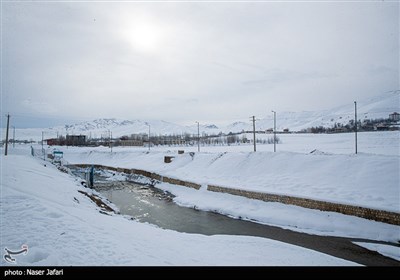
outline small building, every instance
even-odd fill
[[[394,125],[389,126],[389,130],[392,131],[396,131],[400,130],[400,125],[398,124]]]
[[[381,123],[377,125],[376,124],[375,129],[377,131],[387,131],[389,130],[389,126],[383,123]]]
[[[400,119],[400,114],[396,112],[395,112],[391,114],[389,114],[389,119],[392,121],[399,121]]]
[[[47,139],[43,140],[45,141],[47,145],[52,146],[56,145],[60,145],[60,140],[57,138],[53,138],[49,139]]]
[[[70,146],[82,146],[86,144],[86,136],[84,135],[67,135],[66,138],[66,144]]]
[[[119,142],[121,146],[143,146],[143,141],[137,140],[129,140],[121,139]]]
[[[334,130],[335,133],[344,133],[350,131],[345,127],[336,127]]]

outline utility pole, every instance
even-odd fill
[[[354,101],[355,109],[355,154],[357,154],[358,153],[357,148],[357,103],[358,102]]]
[[[274,114],[274,152],[276,152],[276,112],[272,110],[272,111]]]
[[[108,130],[107,133],[108,131],[109,145],[110,150],[111,148],[111,133],[109,128]]]
[[[110,131],[110,148],[112,154],[112,131]]]
[[[200,143],[199,128],[199,123],[200,122],[196,121],[198,130],[197,135],[198,148],[198,152],[200,152]]]
[[[6,135],[5,150],[5,156],[7,156],[8,150],[8,143],[9,127],[9,120],[10,116],[11,115],[7,114],[7,124]]]
[[[11,126],[13,127],[13,148],[15,148],[15,126]]]
[[[68,127],[69,126],[65,125],[66,131],[66,136],[65,140],[67,141],[65,141],[67,149],[68,149],[68,139],[69,141],[68,136]]]
[[[41,140],[42,148],[43,158],[45,162],[45,156],[44,145],[43,147],[44,143],[44,133],[42,130],[42,142]]]
[[[256,152],[256,142],[255,127],[255,116],[252,116],[253,126],[253,140],[254,148],[254,152]]]
[[[149,141],[148,146],[149,144],[148,148],[149,152],[150,150],[150,124],[147,124],[149,128],[148,135],[148,143]]]

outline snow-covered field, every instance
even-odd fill
[[[173,200],[181,205],[243,218],[298,231],[322,235],[341,236],[396,242],[400,241],[400,227],[336,213],[320,211],[276,203],[268,203],[236,196],[206,191],[205,185],[210,184],[305,197],[400,212],[399,153],[399,132],[373,132],[359,135],[359,154],[353,155],[352,134],[317,135],[305,134],[283,139],[284,143],[277,146],[278,153],[271,152],[272,145],[259,145],[255,154],[250,145],[201,147],[201,152],[197,153],[197,147],[151,147],[150,153],[145,147],[115,147],[111,150],[107,147],[56,147],[64,152],[65,159],[71,163],[89,163],[120,167],[142,169],[203,184],[199,191],[163,183],[156,186],[177,195]],[[43,167],[41,163],[29,157],[30,147],[18,146],[9,150],[11,156],[2,159],[2,218],[2,228],[11,229],[2,235],[2,245],[19,248],[24,243],[36,246],[38,258],[27,255],[27,264],[67,264],[166,265],[171,264],[186,265],[234,265],[238,264],[249,265],[315,265],[343,264],[327,261],[324,257],[304,257],[304,252],[282,253],[288,245],[257,238],[217,236],[209,237],[165,231],[146,225],[138,224],[118,216],[111,217],[99,214],[88,201],[75,191],[81,188],[72,178],[55,170],[49,165]],[[400,249],[366,244],[372,249],[382,251],[395,258],[400,258]],[[66,257],[67,253],[73,256],[78,253],[78,245],[89,244],[88,240],[99,245],[83,250],[91,257]],[[61,246],[56,240],[66,241],[70,248],[63,256],[57,251],[47,255],[44,251],[53,251],[52,246]],[[164,155],[176,156],[171,163],[164,163]],[[103,259],[114,254],[120,256],[108,263]],[[92,248],[107,248],[99,255],[92,252]],[[43,239],[32,232],[43,232]],[[185,250],[191,242],[195,243],[190,250]],[[142,252],[141,258],[130,251]],[[35,223],[25,223],[24,216]],[[184,154],[178,155],[177,150],[185,150]],[[60,262],[61,257],[66,258],[67,262]],[[189,155],[190,150],[195,152],[194,156]],[[81,203],[74,202],[75,196]],[[124,247],[121,243],[130,243]],[[157,246],[164,248],[157,251]],[[52,226],[46,227],[49,222]]]
[[[71,176],[60,172],[52,165],[26,155],[11,155],[1,158],[1,247],[16,251],[24,244],[28,245],[28,254],[14,256],[18,265],[134,265],[273,265],[356,265],[356,264],[303,248],[263,238],[224,235],[208,236],[180,233],[159,228],[129,220],[119,215],[105,215],[100,213],[89,199],[77,191],[84,188]],[[2,258],[1,265],[10,265]]]
[[[284,145],[278,145],[278,153],[267,151],[274,145],[259,145],[259,150],[255,153],[251,152],[252,146],[247,145],[235,146],[223,146],[201,147],[201,151],[193,156],[189,155],[188,151],[197,151],[197,147],[153,147],[148,154],[148,149],[135,147],[115,147],[112,151],[107,147],[89,148],[73,148],[59,147],[64,153],[65,159],[71,163],[99,164],[118,167],[143,169],[164,175],[195,182],[203,185],[212,184],[235,188],[303,197],[386,210],[400,212],[399,145],[399,132],[387,132],[383,133],[364,133],[360,138],[360,153],[356,155],[350,152],[344,153],[342,147],[347,145],[349,134],[322,135],[296,135],[296,140]],[[282,151],[285,147],[290,151],[298,151],[297,146],[310,145],[306,152],[292,152]],[[164,163],[164,155],[175,156],[174,160],[168,164]],[[369,147],[370,154],[363,151],[363,147]],[[184,154],[178,155],[180,149],[186,150]]]

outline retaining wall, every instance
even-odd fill
[[[396,225],[400,225],[400,214],[398,213],[381,210],[372,209],[363,207],[342,204],[322,201],[305,198],[265,193],[243,190],[224,187],[212,185],[208,185],[207,190],[217,192],[226,193],[234,195],[238,195],[249,198],[261,200],[268,202],[276,202],[299,206],[312,209],[317,209],[323,211],[327,211],[336,212],[382,222]]]
[[[212,185],[208,185],[206,190],[215,192],[226,193],[269,202],[277,202],[312,209],[317,209],[323,211],[327,211],[336,212],[382,222],[396,225],[400,225],[400,213],[386,211],[356,206],[342,204],[297,197],[251,191],[231,188]],[[201,185],[196,183],[160,175],[156,173],[138,169],[117,168],[108,166],[98,165],[92,165],[96,168],[106,169],[118,172],[123,172],[129,174],[135,174],[144,176],[162,182],[193,188],[197,190],[200,189]],[[74,166],[81,167],[83,168],[93,166],[89,164],[74,164]]]

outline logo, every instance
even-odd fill
[[[6,247],[4,249],[6,252],[3,257],[5,261],[9,263],[16,264],[16,259],[11,256],[16,255],[18,255],[22,254],[26,255],[28,252],[28,245],[25,245],[25,244],[21,246],[21,250],[17,251],[15,251],[11,250]]]

